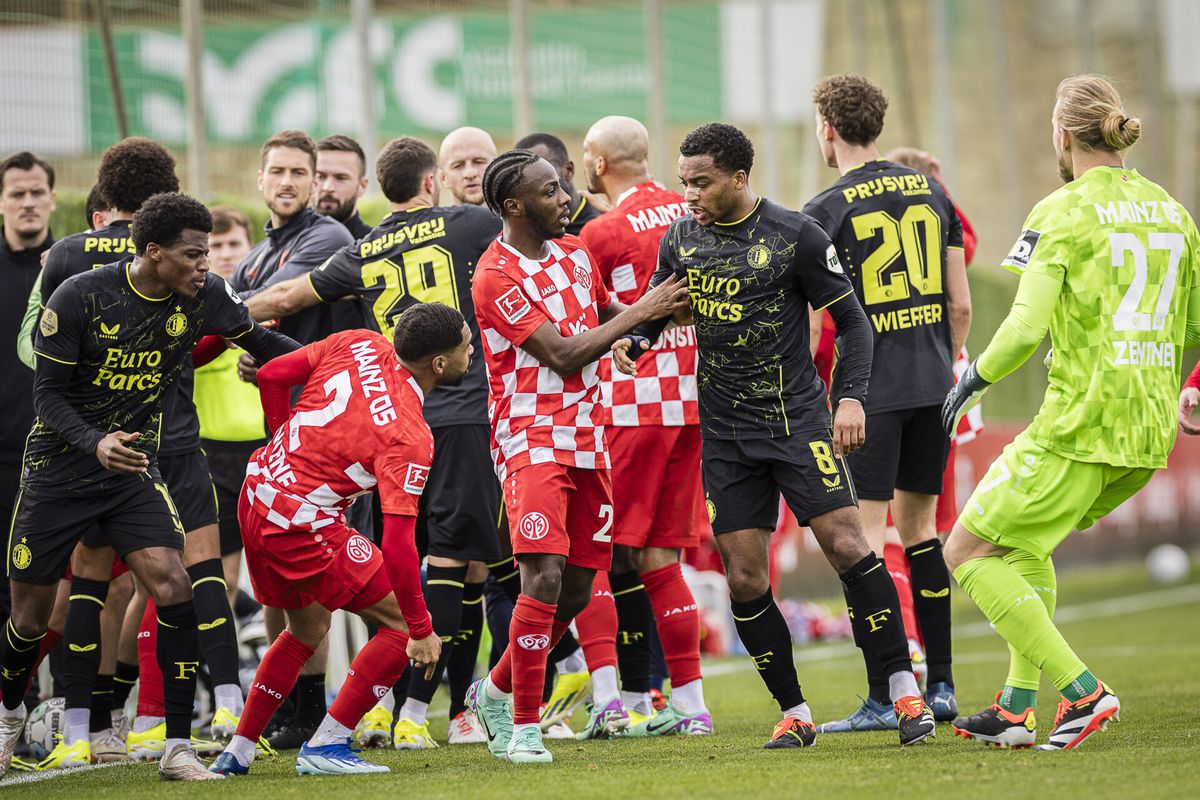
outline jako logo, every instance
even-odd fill
[[[519,524],[519,531],[524,538],[535,541],[542,539],[548,535],[550,527],[549,521],[545,514],[538,512],[529,512],[523,516]]]
[[[678,607],[670,609],[663,614],[663,618],[690,612],[694,612],[698,609],[696,604],[691,604],[683,607]]]
[[[527,650],[544,650],[548,648],[550,640],[550,636],[543,634],[531,634],[518,637],[517,642],[520,647]]]
[[[255,689],[263,692],[276,699],[282,700],[283,696],[279,691],[274,690],[260,682],[256,682],[253,687]]]

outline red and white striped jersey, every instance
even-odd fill
[[[688,212],[682,195],[649,181],[630,188],[619,196],[613,209],[586,224],[580,235],[592,254],[605,283],[621,303],[632,304],[645,293],[657,265],[660,241],[672,221]],[[668,426],[699,424],[698,395],[696,376],[697,345],[694,326],[666,329],[649,351],[638,360],[638,376],[629,376],[613,369],[608,356],[602,361],[601,374],[605,402],[611,408],[611,423],[615,426],[659,425]]]
[[[472,290],[475,311],[482,336],[488,376],[494,459],[499,478],[530,464],[555,463],[586,469],[607,469],[610,465],[603,432],[607,414],[600,397],[597,363],[589,364],[577,374],[563,378],[520,347],[541,324],[551,322],[562,336],[573,336],[600,325],[598,312],[611,304],[609,295],[586,248],[577,237],[567,236],[547,242],[550,253],[543,261],[529,259],[497,238],[477,263]]]
[[[383,513],[415,517],[432,461],[433,437],[422,416],[423,394],[418,384],[399,362],[392,343],[378,333],[350,329],[307,347],[313,370],[287,423],[250,460],[243,490],[257,512],[284,531],[315,531],[337,520],[354,499],[378,486]]]

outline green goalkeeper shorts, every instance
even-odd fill
[[[1023,432],[1003,450],[976,487],[959,518],[960,522],[975,535],[1000,547],[1024,550],[1045,561],[1073,530],[1085,530],[1138,492],[1153,476],[1155,469],[1122,467],[1071,460],[1034,443]]]

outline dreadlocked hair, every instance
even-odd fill
[[[506,200],[514,196],[516,188],[520,185],[524,168],[538,160],[539,156],[531,151],[522,149],[514,149],[498,155],[486,168],[483,178],[483,192],[486,204],[498,216],[504,217],[503,205]]]

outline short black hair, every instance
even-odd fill
[[[527,135],[515,143],[514,148],[529,150],[536,146],[546,147],[551,156],[548,160],[557,168],[561,170],[570,159],[568,150],[564,142],[555,135],[544,132],[537,132]]]
[[[539,156],[531,151],[522,149],[514,149],[499,155],[489,164],[484,173],[482,189],[486,204],[497,215],[504,217],[503,205],[506,200],[514,196],[522,181],[522,175],[525,167],[539,160]]]
[[[701,126],[693,130],[683,139],[679,149],[680,154],[685,157],[708,155],[712,158],[714,165],[727,172],[745,171],[749,175],[754,161],[754,149],[750,140],[740,129],[728,124],[713,122]]]
[[[110,208],[127,213],[136,213],[152,195],[179,191],[179,182],[175,172],[176,162],[167,149],[158,142],[143,137],[130,137],[110,147],[103,153],[98,171],[97,185],[102,196],[108,200]]]
[[[4,178],[9,170],[18,169],[27,171],[40,166],[47,174],[49,188],[53,191],[55,184],[55,171],[49,163],[29,151],[22,151],[13,154],[4,159],[0,164],[0,192],[3,188]]]
[[[401,203],[409,201],[419,193],[424,177],[437,169],[437,156],[429,146],[414,137],[402,136],[388,142],[380,152],[376,160],[376,176],[380,187],[386,198],[392,203]]]
[[[93,217],[96,212],[107,211],[110,207],[108,201],[103,197],[98,184],[92,187],[87,196],[85,203],[86,224],[87,229],[91,229],[93,222]]]
[[[316,143],[316,150],[318,154],[323,151],[330,152],[348,152],[356,154],[360,163],[360,174],[366,174],[366,161],[365,154],[360,144],[350,137],[342,134],[332,134],[323,138]]]
[[[394,331],[394,346],[400,358],[410,364],[457,348],[462,343],[462,330],[465,320],[460,311],[442,303],[416,303],[398,316]]]
[[[137,255],[144,255],[148,244],[154,243],[162,247],[169,247],[181,239],[183,231],[188,229],[211,233],[213,226],[212,215],[205,205],[191,196],[176,192],[157,194],[146,200],[133,218],[131,233]]]

